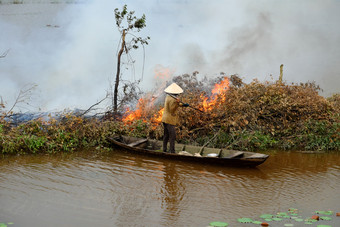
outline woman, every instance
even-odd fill
[[[167,152],[167,143],[170,142],[170,153],[175,153],[175,147],[176,131],[175,127],[178,123],[179,122],[177,114],[176,114],[178,107],[185,107],[189,106],[188,104],[184,103],[183,103],[178,99],[178,95],[182,93],[183,93],[183,89],[175,83],[172,83],[171,85],[167,87],[164,91],[167,93],[164,106],[164,110],[162,118],[162,122],[164,127],[163,150],[163,152]]]

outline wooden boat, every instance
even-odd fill
[[[124,136],[120,136],[116,137],[109,137],[108,140],[112,145],[118,148],[131,152],[173,159],[188,161],[199,162],[207,164],[221,165],[225,166],[248,167],[254,167],[259,165],[265,161],[269,156],[269,155],[259,153],[242,151],[231,150],[196,146],[190,145],[179,144],[175,144],[175,153],[168,153],[162,151],[162,141]]]

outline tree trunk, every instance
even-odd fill
[[[120,73],[121,55],[123,54],[125,46],[125,39],[126,31],[124,28],[122,36],[122,43],[121,48],[118,54],[117,64],[117,68],[115,84],[114,89],[114,95],[113,100],[114,98],[113,108],[113,112],[114,116],[117,116],[118,105],[117,101],[118,97],[118,90],[120,79]]]

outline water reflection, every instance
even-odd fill
[[[257,168],[226,168],[153,158],[116,152],[106,153],[80,152],[71,154],[61,154],[53,156],[27,156],[11,157],[0,160],[0,220],[13,222],[20,226],[125,226],[206,226],[210,221],[223,220],[232,224],[241,216],[256,217],[262,213],[275,213],[293,207],[308,211],[338,209],[339,199],[336,195],[340,189],[340,153],[316,154],[307,154],[288,152],[272,152],[270,158],[262,165]]]
[[[160,191],[162,196],[162,211],[163,209],[162,218],[164,221],[165,226],[179,226],[176,222],[177,217],[180,216],[180,202],[185,193],[185,188],[183,188],[183,184],[180,183],[180,178],[177,172],[176,168],[176,164],[172,162],[164,162],[164,166],[163,173],[164,173],[163,180],[163,184]]]

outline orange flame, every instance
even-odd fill
[[[211,92],[212,92],[212,96],[210,99],[202,94],[201,93],[200,97],[202,101],[203,108],[205,111],[210,110],[212,110],[214,107],[218,102],[218,97],[220,98],[220,102],[224,102],[226,100],[226,96],[225,91],[229,89],[229,80],[226,76],[221,82],[214,85],[214,87]]]
[[[164,109],[160,109],[157,113],[153,114],[156,108],[155,108],[154,104],[157,98],[163,91],[166,83],[174,72],[174,70],[160,65],[156,65],[154,72],[155,81],[158,88],[153,94],[157,94],[155,96],[151,94],[147,94],[142,98],[139,99],[135,111],[131,111],[128,107],[126,113],[126,116],[121,120],[126,124],[131,123],[136,120],[142,120],[146,123],[148,118],[150,122],[155,125],[161,122]]]
[[[147,120],[150,116],[150,111],[151,113],[153,108],[154,110],[154,103],[155,99],[140,98],[138,101],[135,111],[131,111],[128,107],[126,113],[127,115],[121,120],[126,124],[127,124],[131,123],[136,120],[142,120],[147,123]],[[158,113],[153,114],[151,121],[151,123],[155,125],[160,123],[162,119],[163,111],[164,113],[164,107],[157,112]]]
[[[163,116],[164,108],[161,108],[157,113],[153,114],[155,106],[154,107],[155,98],[151,94],[139,99],[135,111],[132,111],[127,107],[126,115],[122,120],[126,125],[136,120],[143,120],[144,122],[148,122],[152,123],[153,127],[160,124]],[[211,92],[213,96],[207,97],[202,94],[199,96],[202,101],[203,110],[208,111],[212,110],[216,105],[218,105],[226,100],[226,92],[229,88],[229,81],[226,76],[220,83],[215,84]]]
[[[141,97],[138,101],[136,110],[135,111],[131,111],[128,107],[126,112],[129,114],[123,118],[122,121],[125,123],[131,122],[135,120],[140,119],[142,118],[143,114],[142,109],[143,111],[143,107],[145,104],[145,102]]]
[[[214,85],[214,87],[212,91],[212,94],[220,94],[224,93],[228,88],[229,90],[229,80],[226,76],[224,79],[225,80],[223,80],[219,83]]]
[[[160,109],[153,117],[153,123],[159,124],[160,123],[161,123],[164,110],[164,108]]]

